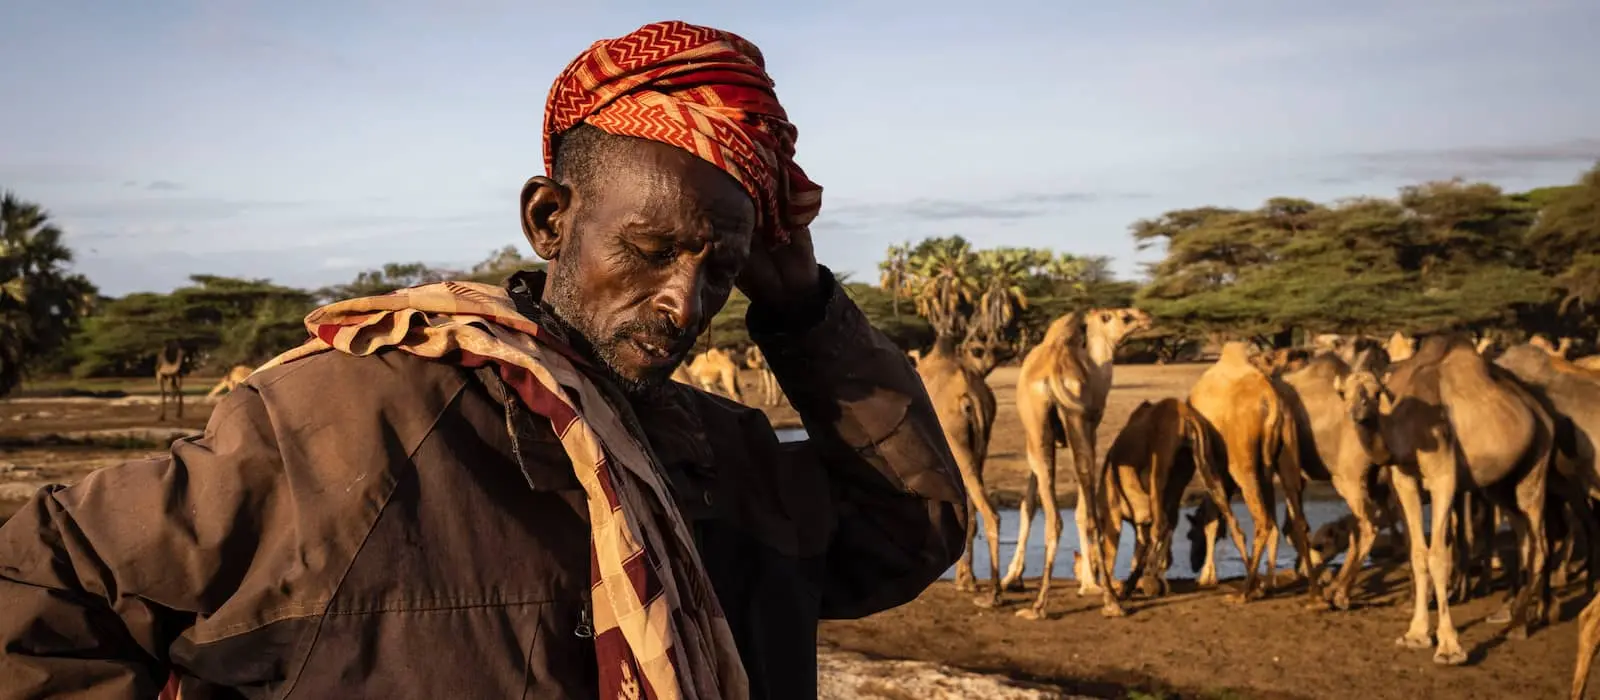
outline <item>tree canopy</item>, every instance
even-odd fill
[[[82,317],[93,307],[97,291],[85,276],[69,272],[73,254],[62,241],[62,231],[49,221],[48,213],[38,205],[18,198],[8,191],[0,195],[0,397],[19,385],[26,368],[57,352],[77,328]]]

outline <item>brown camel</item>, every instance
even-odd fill
[[[166,406],[169,393],[173,396],[176,402],[176,417],[180,420],[183,416],[183,406],[182,383],[186,368],[187,350],[175,341],[168,341],[156,357],[155,377],[160,395],[160,413],[158,420],[162,421],[166,420]]]
[[[783,396],[774,373],[767,364],[759,347],[752,345],[744,353],[745,365],[757,374],[758,391],[760,392],[763,405],[777,405],[782,402]]]
[[[999,603],[1001,591],[999,566],[1000,552],[1000,518],[984,487],[983,470],[991,431],[996,415],[996,401],[993,391],[986,383],[982,372],[963,361],[953,339],[946,337],[940,339],[917,366],[958,466],[969,496],[982,519],[989,552],[991,590],[989,596],[977,598],[974,602],[983,607],[993,607]],[[976,590],[976,583],[972,565],[977,518],[968,518],[966,553],[957,565],[956,583],[959,590]]]
[[[1041,343],[1029,351],[1022,364],[1016,388],[1018,412],[1024,427],[1028,461],[1032,474],[1021,505],[1017,546],[1002,586],[1020,584],[1033,510],[1042,502],[1045,520],[1045,558],[1040,590],[1032,607],[1017,611],[1020,617],[1039,620],[1044,614],[1062,523],[1056,503],[1055,450],[1061,444],[1071,450],[1078,487],[1077,516],[1081,551],[1092,553],[1077,560],[1080,596],[1101,592],[1106,615],[1121,612],[1111,588],[1102,585],[1090,561],[1099,561],[1097,529],[1104,523],[1104,499],[1097,497],[1103,480],[1093,477],[1099,467],[1095,459],[1095,437],[1113,381],[1113,365],[1116,348],[1128,335],[1151,326],[1151,316],[1135,308],[1077,311],[1052,321]]]
[[[1263,550],[1277,542],[1278,530],[1275,514],[1273,472],[1284,487],[1289,534],[1300,557],[1300,570],[1308,576],[1308,594],[1318,602],[1321,598],[1319,582],[1310,562],[1309,530],[1303,508],[1303,476],[1300,464],[1297,426],[1272,380],[1255,365],[1244,342],[1225,343],[1219,360],[1203,374],[1191,390],[1189,400],[1195,411],[1205,419],[1223,453],[1217,459],[1226,469],[1199,470],[1222,520],[1205,524],[1207,549],[1216,538],[1215,529],[1225,524],[1247,567],[1242,590],[1230,599],[1240,603],[1264,596],[1264,586],[1258,587]],[[1251,515],[1254,531],[1249,548],[1229,504],[1233,489],[1239,490]],[[1201,585],[1215,585],[1214,557],[1200,577]],[[1269,581],[1276,566],[1275,556],[1267,560]]]
[[[1208,460],[1211,452],[1207,431],[1187,403],[1175,398],[1165,398],[1155,404],[1142,400],[1106,452],[1105,483],[1109,522],[1105,538],[1107,549],[1101,564],[1108,571],[1116,560],[1121,523],[1132,523],[1135,533],[1135,550],[1129,574],[1118,595],[1126,599],[1136,581],[1145,595],[1154,597],[1168,594],[1167,572],[1171,563],[1171,541],[1183,494],[1196,472],[1196,463]]]
[[[1454,554],[1450,534],[1457,493],[1465,489],[1478,489],[1510,517],[1521,544],[1521,571],[1530,576],[1511,603],[1509,635],[1525,637],[1534,606],[1547,604],[1544,522],[1547,470],[1552,457],[1554,422],[1535,397],[1508,373],[1487,362],[1464,337],[1430,337],[1413,358],[1396,364],[1382,381],[1372,370],[1353,371],[1344,383],[1346,400],[1375,458],[1387,463],[1406,519],[1414,587],[1413,616],[1408,631],[1396,643],[1413,649],[1435,646],[1429,634],[1429,595],[1434,595],[1439,613],[1434,662],[1453,665],[1465,662],[1466,654],[1460,645],[1449,604]],[[1421,491],[1428,489],[1432,504],[1431,538],[1424,542]]]
[[[246,365],[234,365],[229,371],[207,395],[206,399],[212,399],[225,392],[231,392],[241,383],[246,380],[255,369]]]
[[[688,383],[708,393],[719,393],[735,401],[743,403],[744,399],[738,383],[738,368],[729,351],[713,347],[695,357],[687,366],[686,373],[691,379]],[[719,383],[722,391],[717,391]],[[680,376],[675,372],[674,377]]]

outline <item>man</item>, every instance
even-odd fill
[[[867,615],[911,600],[960,556],[966,519],[965,495],[925,390],[902,354],[870,325],[812,254],[807,226],[820,205],[820,191],[792,161],[794,137],[755,47],[729,32],[666,21],[593,46],[556,79],[545,118],[547,176],[530,179],[522,193],[522,225],[549,274],[518,273],[504,288],[450,282],[330,305],[306,317],[315,339],[265,365],[218,406],[203,436],[175,442],[170,457],[99,470],[71,488],[47,488],[0,530],[0,697],[152,697],[171,673],[186,697],[719,698],[814,697],[816,620]],[[763,414],[667,380],[736,285],[751,298],[748,327],[810,431],[807,442],[780,444]]]

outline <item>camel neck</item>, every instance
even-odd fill
[[[1092,329],[1088,336],[1086,344],[1089,358],[1097,367],[1105,367],[1113,362],[1116,348],[1116,344],[1103,333],[1097,331],[1099,329]]]

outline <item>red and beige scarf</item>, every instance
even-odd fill
[[[314,339],[262,365],[257,372],[332,349],[362,357],[388,348],[468,367],[492,366],[528,409],[551,422],[586,493],[590,520],[594,639],[602,698],[707,700],[748,697],[748,683],[735,644],[689,532],[669,491],[665,478],[643,438],[628,431],[621,416],[563,347],[518,311],[504,288],[462,282],[445,282],[400,290],[386,295],[339,302],[316,310],[305,319]]]

